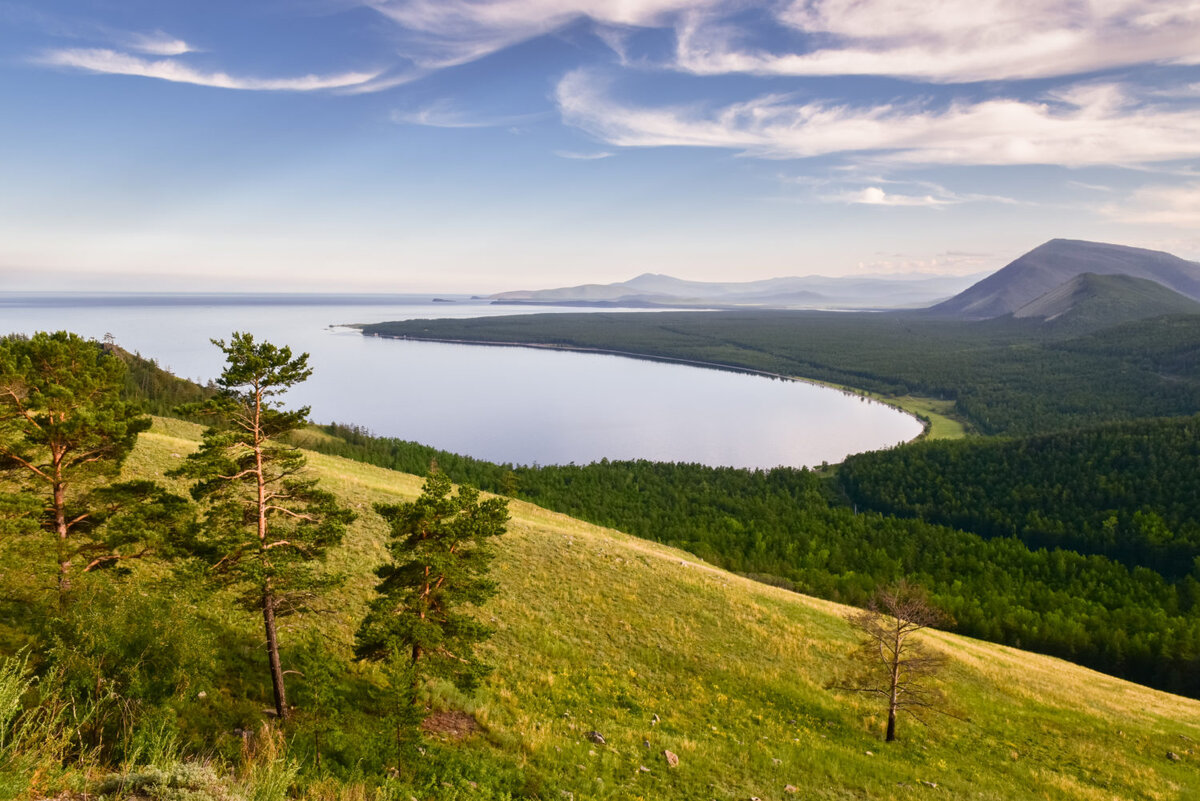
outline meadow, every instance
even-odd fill
[[[421,478],[315,453],[310,463],[326,487],[361,514],[328,566],[349,579],[323,612],[284,630],[285,659],[308,667],[316,641],[337,670],[293,678],[299,721],[274,759],[289,766],[288,781],[255,785],[239,760],[233,728],[256,729],[269,691],[252,623],[224,608],[173,610],[181,621],[191,613],[222,620],[246,639],[157,709],[157,721],[175,731],[179,748],[158,752],[158,761],[209,760],[223,792],[256,797],[367,798],[657,798],[866,799],[925,798],[936,792],[963,799],[1184,799],[1200,791],[1195,762],[1200,754],[1200,703],[1148,689],[1061,661],[946,633],[930,632],[927,641],[952,661],[944,683],[959,719],[902,720],[899,741],[882,743],[883,709],[857,694],[825,689],[839,676],[855,640],[843,607],[728,574],[686,553],[519,502],[511,502],[512,520],[493,570],[501,592],[478,612],[497,628],[484,650],[497,669],[473,698],[438,685],[426,689],[431,711],[466,713],[473,723],[429,735],[420,778],[386,779],[386,758],[375,776],[352,761],[365,745],[387,751],[388,734],[372,710],[373,671],[349,660],[349,641],[373,580],[369,571],[381,557],[384,527],[370,505],[415,497]],[[160,417],[124,467],[129,476],[158,477],[197,445],[197,426]],[[82,762],[55,781],[82,790],[114,767]],[[162,572],[149,568],[127,579],[149,594]],[[336,698],[317,721],[322,674]],[[323,768],[315,768],[314,732],[326,730]],[[668,768],[663,751],[679,755],[679,766]]]

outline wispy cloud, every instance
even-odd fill
[[[905,207],[923,207],[938,208],[967,203],[984,202],[1017,205],[1019,201],[1005,196],[975,193],[957,193],[935,183],[922,181],[900,181],[882,178],[876,178],[877,183],[917,186],[926,190],[925,194],[886,191],[883,187],[874,185],[822,195],[821,199],[827,201],[863,205]]]
[[[936,198],[931,195],[918,196],[888,193],[881,188],[872,186],[856,191],[851,191],[829,196],[824,199],[854,204],[885,206],[926,207],[939,207],[951,204],[957,201],[940,198]]]
[[[366,4],[402,27],[401,43],[404,54],[423,68],[434,69],[466,63],[535,37],[553,32],[581,19],[590,19],[601,25],[645,27],[670,27],[673,20],[685,12],[718,7],[729,0],[541,0],[394,0],[363,0]]]
[[[1127,223],[1154,224],[1174,226],[1193,229],[1200,228],[1200,182],[1178,185],[1162,185],[1142,187],[1134,191],[1126,202],[1104,205],[1100,212],[1113,219]]]
[[[144,54],[162,56],[176,56],[198,51],[185,41],[159,31],[151,33],[133,33],[125,37],[124,45],[128,48]]]
[[[614,155],[612,152],[606,151],[580,152],[572,151],[556,150],[553,154],[561,158],[573,160],[599,160],[608,158]]]
[[[391,113],[391,120],[398,124],[416,125],[441,128],[485,128],[517,126],[546,117],[547,113],[541,113],[488,117],[456,107],[448,101],[439,101],[422,108],[414,110],[398,110]]]
[[[924,275],[952,275],[965,276],[992,270],[999,266],[997,257],[991,254],[960,251],[945,251],[931,256],[917,256],[901,253],[879,253],[870,261],[861,261],[856,265],[858,273],[864,275],[906,275],[917,277]]]
[[[1109,186],[1084,182],[1082,181],[1073,180],[1067,182],[1067,184],[1073,186],[1090,191],[1103,192],[1112,192],[1113,188]]]
[[[835,154],[853,154],[895,164],[1015,165],[1019,164],[1094,165],[1134,165],[1200,156],[1200,116],[1194,109],[1135,104],[1120,85],[1085,85],[1041,101],[1002,99],[954,103],[942,109],[916,103],[855,106],[827,101],[795,102],[788,96],[770,95],[720,106],[635,106],[612,99],[604,82],[588,71],[579,70],[567,74],[558,84],[555,97],[565,122],[586,130],[611,145],[625,147],[689,146],[727,148],[760,158],[802,158]]]
[[[773,52],[745,44],[745,33],[708,16],[694,16],[678,33],[677,68],[698,74],[737,73],[804,76],[839,75],[885,75],[939,82],[954,82],[1063,76],[1143,63],[1193,63],[1200,51],[1200,5],[1176,0],[1117,0],[1101,3],[1064,3],[1059,0],[944,0],[934,3],[923,0],[792,0],[777,12],[778,23],[822,42],[818,47],[795,52]]]
[[[946,82],[1034,78],[1079,74],[1143,63],[1200,63],[1200,5],[1184,0],[1110,0],[1106,2],[1066,3],[1061,0],[782,0],[767,5],[777,29],[799,34],[803,46],[786,52],[755,45],[755,31],[747,30],[741,17],[748,4],[739,0],[495,0],[363,0],[402,28],[404,50],[418,65],[434,69],[471,61],[585,18],[594,22],[598,32],[623,57],[622,27],[673,29],[678,45],[673,60],[665,66],[697,74],[740,73],[801,76],[882,75]]]
[[[379,73],[350,72],[331,75],[308,75],[280,78],[259,78],[231,75],[224,72],[204,72],[174,59],[151,60],[109,49],[90,49],[74,48],[47,51],[36,60],[43,65],[78,69],[98,73],[137,76],[210,87],[240,90],[304,92],[347,88],[364,84],[377,77]]]

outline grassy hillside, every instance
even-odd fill
[[[881,709],[861,697],[825,690],[854,644],[842,607],[748,581],[710,567],[683,553],[514,501],[510,532],[502,539],[496,571],[501,593],[481,611],[498,629],[486,649],[498,669],[469,707],[481,729],[453,747],[472,756],[473,771],[450,778],[428,798],[481,797],[492,774],[520,775],[520,794],[547,799],[759,798],[866,799],[921,798],[936,792],[963,799],[1183,799],[1200,794],[1200,703],[1131,685],[1057,660],[941,633],[930,634],[930,643],[953,660],[946,687],[967,722],[940,719],[929,729],[903,721],[899,742],[884,746]],[[368,570],[382,557],[383,522],[370,511],[371,503],[413,498],[421,479],[315,453],[310,460],[331,490],[362,513],[331,566],[351,577],[329,613],[305,624],[346,648],[372,580]],[[162,419],[142,439],[126,469],[138,475],[160,474],[195,446],[196,426]],[[667,768],[663,749],[679,754],[679,767]],[[603,746],[584,738],[593,729],[606,738]],[[434,705],[457,704],[450,695],[437,695]],[[298,643],[304,632],[290,629],[285,636]]]

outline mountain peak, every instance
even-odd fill
[[[1035,248],[949,300],[934,306],[928,311],[934,315],[964,319],[986,319],[1014,313],[1081,274],[1122,275],[1148,280],[1194,300],[1200,300],[1200,263],[1187,261],[1165,252],[1127,246],[1081,240],[1053,239]]]

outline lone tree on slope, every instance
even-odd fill
[[[946,657],[931,652],[914,635],[921,630],[948,624],[949,618],[931,604],[921,589],[902,581],[893,586],[878,589],[865,609],[849,615],[847,619],[863,640],[852,656],[850,674],[834,688],[877,695],[886,702],[888,714],[885,741],[895,741],[898,712],[906,712],[924,724],[923,713],[932,712],[954,716],[947,709],[946,698],[934,680],[946,665]]]
[[[490,630],[462,606],[480,604],[493,595],[497,585],[487,577],[493,555],[490,539],[504,533],[508,519],[507,500],[500,498],[480,500],[478,489],[462,485],[453,496],[450,478],[435,470],[426,479],[421,496],[414,502],[374,507],[391,525],[388,547],[391,559],[375,571],[382,581],[375,587],[376,595],[356,635],[355,653],[358,658],[387,664],[396,704],[398,746],[404,725],[420,723],[421,714],[415,709],[416,691],[421,679],[436,676],[448,679],[465,692],[474,688],[490,669],[475,653],[475,645],[490,635]]]
[[[338,506],[333,495],[318,488],[316,480],[305,476],[306,457],[297,449],[281,442],[279,437],[305,425],[309,409],[283,410],[278,397],[311,375],[306,353],[293,357],[290,348],[255,342],[251,334],[234,332],[229,342],[212,340],[226,354],[226,367],[217,382],[219,395],[201,405],[198,411],[215,417],[222,425],[205,430],[201,446],[172,474],[198,479],[191,491],[194,498],[206,504],[204,525],[193,547],[196,554],[209,559],[215,576],[242,589],[243,608],[262,614],[276,716],[285,721],[289,716],[277,628],[277,618],[302,611],[337,582],[318,568],[329,548],[339,543],[354,514]]]

